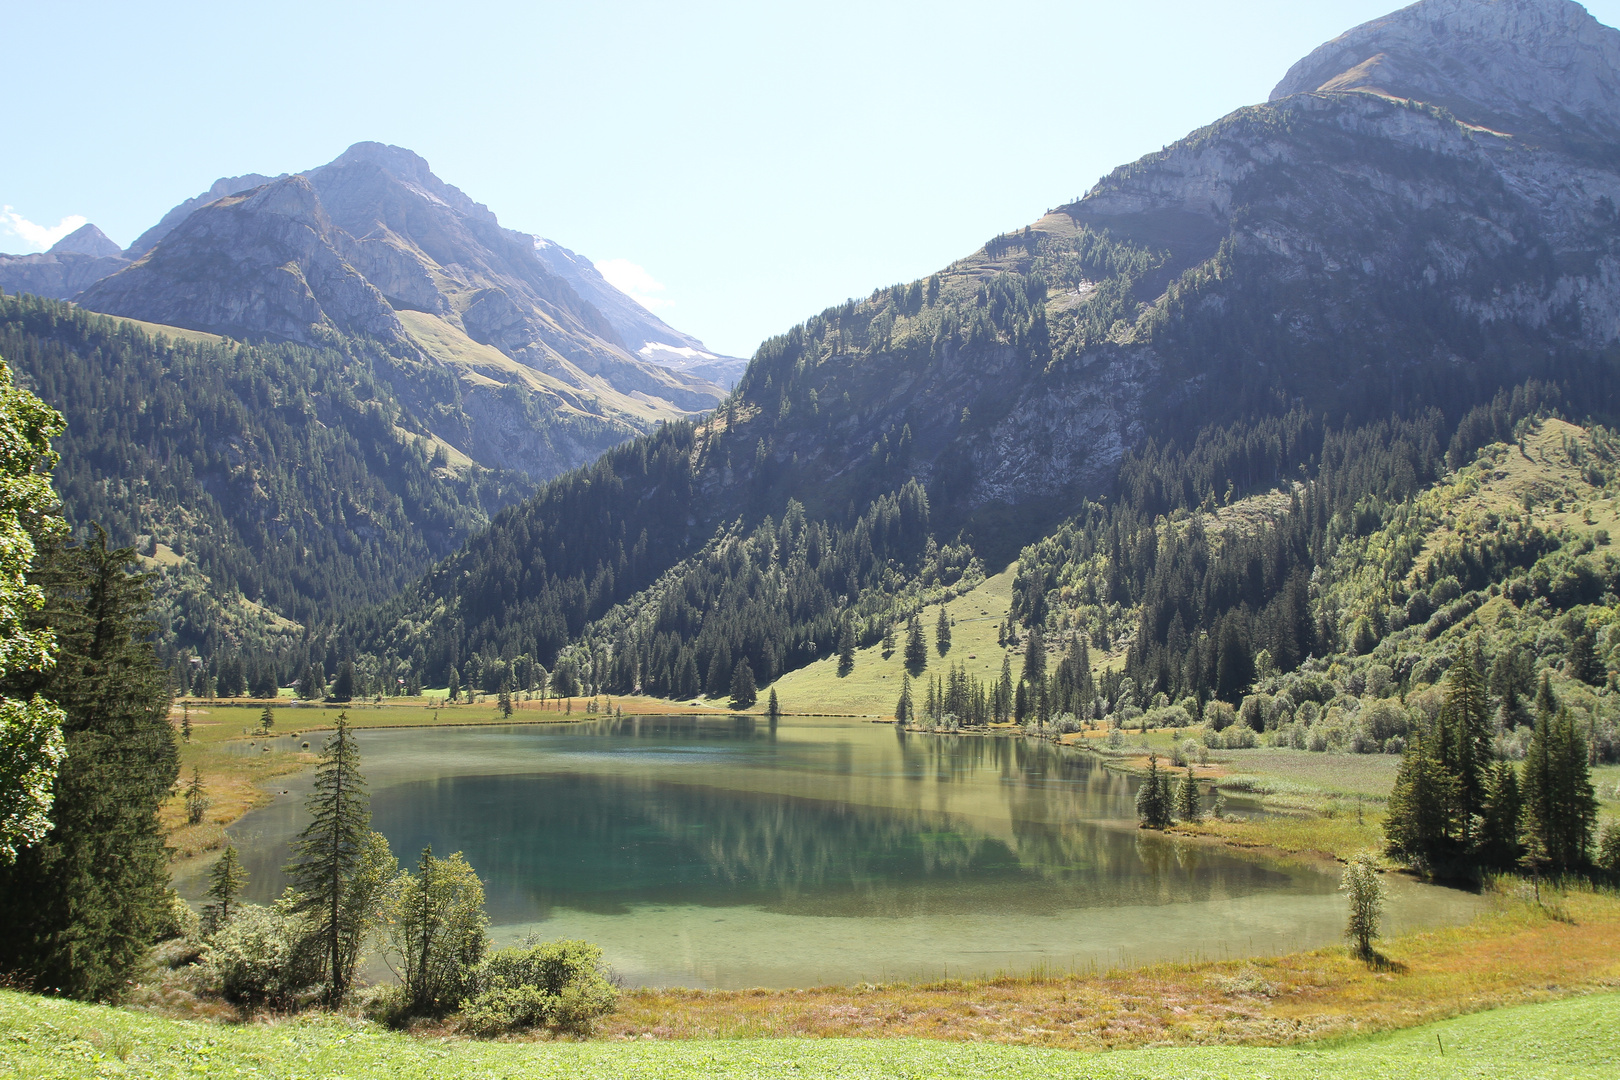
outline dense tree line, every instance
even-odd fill
[[[1532,382],[1471,411],[1451,433],[1438,412],[1337,430],[1301,411],[1203,432],[1188,450],[1151,442],[1125,459],[1112,502],[1093,504],[1052,536],[1024,551],[1012,614],[1029,625],[1044,625],[1055,596],[1066,587],[1070,604],[1089,614],[1081,631],[1102,647],[1110,646],[1109,606],[1137,612],[1125,671],[1144,694],[1238,703],[1262,670],[1291,671],[1310,655],[1323,655],[1345,644],[1365,653],[1390,626],[1382,604],[1358,625],[1340,626],[1314,602],[1313,578],[1337,537],[1367,534],[1443,473],[1449,462],[1467,464],[1487,436],[1511,438],[1515,426],[1559,396],[1557,389]],[[1459,574],[1475,588],[1533,563],[1556,545],[1538,530],[1523,528],[1449,550],[1429,568],[1433,575]],[[1218,510],[1240,495],[1285,483],[1288,503],[1270,518],[1241,528],[1217,526]]]
[[[590,689],[623,694],[634,690],[668,697],[722,696],[732,689],[734,676],[746,668],[748,685],[771,682],[785,672],[842,651],[853,665],[853,648],[876,644],[905,613],[904,587],[919,580],[928,588],[953,586],[971,566],[966,549],[938,546],[931,533],[928,498],[921,485],[912,482],[877,500],[848,528],[809,519],[797,503],[791,503],[779,522],[768,519],[747,535],[734,528],[663,577],[656,587],[586,630],[583,643],[558,661],[558,669],[580,671]]]
[[[1389,805],[1386,833],[1391,853],[1424,867],[1446,872],[1509,871],[1519,868],[1563,874],[1588,869],[1596,836],[1598,806],[1590,776],[1588,740],[1579,732],[1568,708],[1559,703],[1545,674],[1537,691],[1533,734],[1522,767],[1494,753],[1490,683],[1483,657],[1477,648],[1467,645],[1447,675],[1444,705],[1433,721],[1414,734],[1405,751]]]

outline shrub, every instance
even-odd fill
[[[193,940],[199,937],[201,930],[200,919],[189,903],[171,889],[168,896],[168,905],[162,912],[155,928],[157,941],[165,941],[177,939]]]
[[[472,1034],[485,1037],[539,1027],[575,1034],[588,1034],[595,1020],[615,1010],[619,993],[604,966],[600,947],[581,941],[536,942],[532,937],[521,946],[492,952],[473,973],[471,994],[462,1004],[462,1027]]]
[[[1614,822],[1604,828],[1599,846],[1598,863],[1600,867],[1611,874],[1620,875],[1620,822]]]
[[[423,851],[417,873],[403,872],[394,880],[388,905],[389,945],[401,961],[401,981],[407,1007],[415,1015],[440,1015],[455,1006],[467,994],[473,972],[485,953],[488,921],[482,884],[461,852],[436,859],[429,848]]]
[[[1172,763],[1178,768],[1186,766],[1194,762],[1201,764],[1208,762],[1207,748],[1194,739],[1188,738],[1172,745]]]
[[[1378,932],[1386,896],[1385,890],[1377,871],[1375,857],[1370,853],[1362,853],[1351,859],[1345,868],[1340,888],[1347,896],[1349,912],[1345,934],[1351,941],[1356,955],[1370,960],[1374,955],[1372,943]]]
[[[320,979],[322,958],[307,918],[293,913],[285,902],[270,909],[243,904],[214,938],[207,960],[208,978],[229,1002],[285,1008],[294,1005],[298,997],[313,988]]]
[[[1149,727],[1157,729],[1172,728],[1184,728],[1192,725],[1192,717],[1179,705],[1165,705],[1156,708],[1146,714],[1145,718]]]
[[[1378,700],[1361,711],[1361,723],[1368,737],[1373,741],[1381,745],[1389,739],[1398,736],[1406,736],[1410,729],[1410,721],[1407,713],[1397,700]]]

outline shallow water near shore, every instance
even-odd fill
[[[629,986],[776,987],[1104,968],[1123,963],[1268,954],[1335,943],[1343,935],[1344,905],[1334,868],[1251,857],[1212,845],[1146,834],[1135,828],[1134,783],[1081,752],[1017,738],[916,735],[857,721],[639,717],[564,725],[358,731],[357,735],[372,796],[373,825],[407,864],[429,843],[439,855],[462,850],[485,882],[494,941],[503,945],[531,933],[596,941]],[[230,830],[251,876],[247,899],[264,902],[280,894],[290,840],[305,823],[308,774],[281,783],[276,802],[245,817]],[[1479,897],[1393,880],[1386,932],[1465,920],[1483,908]]]

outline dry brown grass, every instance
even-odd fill
[[[603,1037],[709,1038],[756,1037],[921,1037],[1014,1043],[1091,1050],[1161,1044],[1274,1044],[1401,1028],[1488,1008],[1620,987],[1620,897],[1586,892],[1564,896],[1558,918],[1516,897],[1501,895],[1497,910],[1465,926],[1417,933],[1382,944],[1386,963],[1374,969],[1339,948],[1267,959],[1161,965],[1087,976],[1006,978],[985,981],[779,991],[640,991],[624,995],[619,1012],[602,1028]]]

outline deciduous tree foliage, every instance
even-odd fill
[[[36,553],[36,541],[47,541],[65,531],[49,475],[58,458],[49,443],[65,426],[61,416],[27,391],[13,385],[10,368],[0,361],[0,682],[17,673],[46,669],[54,659],[55,641],[49,627],[30,625],[28,616],[45,602],[39,587],[28,575]],[[19,848],[36,843],[49,829],[52,785],[63,751],[61,710],[44,698],[0,697],[0,865],[14,859]]]
[[[393,883],[389,905],[388,936],[393,952],[400,962],[401,985],[410,1011],[419,1015],[440,1015],[456,1007],[467,993],[474,970],[485,955],[487,922],[483,887],[472,867],[459,851],[446,858],[434,858],[430,846],[423,851],[415,873],[403,872]]]

